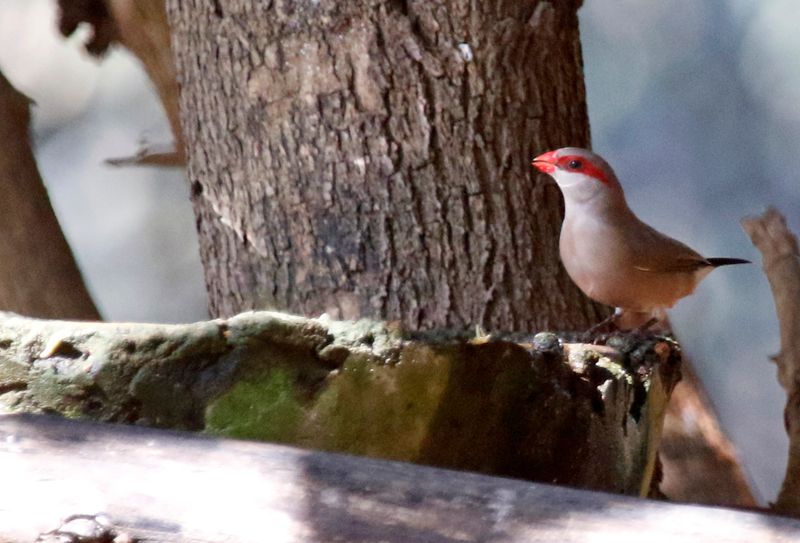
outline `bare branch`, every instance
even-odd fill
[[[59,0],[60,15],[59,28],[63,35],[68,36],[83,22],[90,24],[93,30],[92,37],[86,44],[87,51],[96,56],[102,56],[113,42],[118,42],[132,52],[140,61],[155,87],[169,121],[175,143],[173,155],[164,163],[162,156],[150,161],[139,161],[134,164],[163,165],[169,166],[185,164],[183,133],[179,122],[178,101],[179,90],[170,47],[170,32],[166,16],[165,0]]]
[[[672,393],[665,420],[659,455],[663,468],[663,478],[659,488],[669,499],[681,502],[746,507],[755,507],[757,503],[749,487],[735,448],[723,431],[702,385],[688,361],[684,359],[681,381]]]
[[[13,88],[0,72],[0,185],[2,189],[0,200],[0,310],[9,310],[39,317],[87,319],[98,319],[99,315],[89,294],[52,208],[34,158],[29,139],[29,100]]]
[[[185,161],[182,153],[176,151],[173,147],[151,146],[144,145],[132,156],[106,159],[106,164],[117,167],[128,166],[148,166],[171,167],[181,167],[185,166]]]
[[[800,254],[796,237],[788,228],[784,217],[775,208],[770,208],[760,217],[745,218],[741,224],[762,255],[763,268],[771,286],[780,327],[781,348],[779,353],[772,358],[778,366],[778,380],[787,393],[787,402],[784,413],[785,424],[790,442],[789,458],[785,478],[777,500],[773,505],[774,509],[782,513],[800,516],[800,383],[797,378],[800,374]]]

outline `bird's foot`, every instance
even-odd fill
[[[632,333],[638,335],[646,335],[654,325],[658,323],[660,319],[656,317],[653,317],[641,325],[632,330]]]
[[[670,341],[674,341],[671,336],[671,332],[663,319],[656,317],[652,317],[644,323],[639,326],[626,331],[625,334],[640,341],[647,340],[658,339]]]
[[[617,308],[612,315],[596,324],[581,334],[578,339],[583,343],[597,343],[599,339],[602,343],[606,339],[601,334],[621,333],[625,335],[643,338],[657,336],[667,331],[667,329],[653,328],[660,323],[665,322],[665,317],[660,315],[652,316],[642,324],[638,326],[629,328],[625,326],[626,321],[629,325],[631,320],[641,322],[640,318],[648,315],[645,313],[636,313],[624,312],[621,308]]]
[[[593,340],[598,333],[602,331],[611,332],[619,329],[615,321],[619,314],[619,312],[615,312],[610,316],[589,328],[579,336],[579,341],[583,343],[588,343],[593,342]]]

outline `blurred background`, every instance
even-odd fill
[[[709,390],[724,427],[737,446],[749,476],[762,503],[774,498],[783,476],[788,444],[782,425],[783,395],[768,357],[779,349],[778,330],[770,290],[759,266],[760,259],[738,223],[742,216],[761,213],[768,204],[777,205],[796,232],[800,231],[800,61],[800,3],[796,0],[587,0],[580,14],[593,147],[615,167],[634,210],[646,221],[708,255],[746,257],[758,264],[718,270],[703,282],[696,295],[681,302],[670,315],[677,334]],[[170,143],[169,128],[152,87],[135,59],[117,49],[100,62],[87,57],[80,46],[88,28],[66,41],[57,34],[53,0],[0,0],[0,68],[17,88],[35,100],[33,136],[39,165],[57,214],[99,308],[107,320],[122,321],[186,322],[207,318],[205,294],[187,185],[182,171],[153,168],[116,168],[105,165],[104,159],[133,155],[141,143]]]

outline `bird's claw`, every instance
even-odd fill
[[[652,317],[647,321],[643,324],[633,330],[632,333],[638,335],[645,335],[645,333],[649,332],[652,327],[660,321],[657,317]]]
[[[607,329],[606,332],[612,332],[619,329],[615,321],[619,313],[615,313],[589,328],[579,336],[579,341],[583,343],[591,343],[600,330]]]

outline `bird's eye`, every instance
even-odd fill
[[[572,160],[568,163],[568,167],[571,169],[576,170],[580,169],[583,165],[583,163],[579,160]]]

